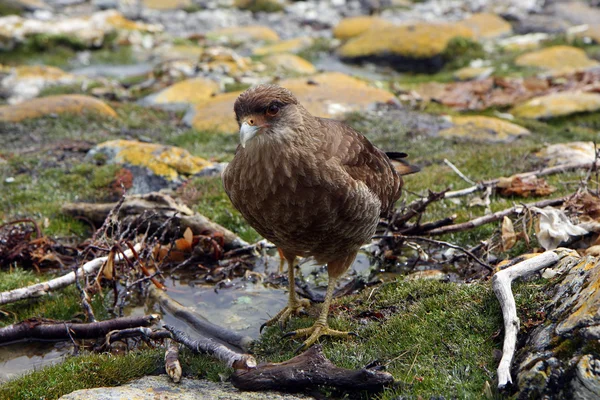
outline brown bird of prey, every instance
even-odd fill
[[[388,156],[368,141],[364,136],[342,122],[312,116],[289,90],[275,85],[260,85],[244,91],[236,100],[234,110],[240,129],[240,145],[223,175],[224,187],[233,204],[255,230],[281,250],[288,264],[289,288],[288,305],[264,325],[284,324],[292,314],[297,314],[310,304],[308,300],[298,298],[295,292],[294,263],[297,257],[313,257],[318,263],[327,264],[329,280],[324,303],[319,317],[312,327],[291,332],[285,336],[308,337],[301,348],[310,346],[322,335],[347,338],[350,333],[329,329],[327,322],[329,307],[337,281],[353,262],[360,247],[371,239],[381,216],[387,215],[400,195],[403,182]],[[393,153],[397,158],[406,154]]]

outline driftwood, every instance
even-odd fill
[[[160,320],[160,316],[155,314],[145,316],[118,318],[104,321],[89,323],[73,323],[36,319],[27,320],[20,323],[8,326],[0,329],[0,344],[4,344],[21,340],[61,340],[88,339],[104,337],[111,331],[130,328],[151,326]]]
[[[0,305],[11,303],[21,300],[30,298],[39,297],[47,294],[52,291],[63,288],[76,282],[76,277],[80,278],[88,274],[93,274],[97,272],[108,259],[108,257],[100,257],[85,263],[81,268],[60,277],[41,283],[0,293]],[[126,250],[124,253],[127,258],[132,258],[134,253],[130,250]],[[119,254],[114,256],[114,261],[117,262],[123,260],[123,256]],[[139,252],[142,247],[141,244],[137,244],[132,248]]]
[[[127,196],[120,207],[118,218],[129,221],[135,219],[151,224],[157,228],[170,218],[173,222],[171,226],[179,228],[182,233],[189,227],[196,234],[223,235],[225,251],[250,245],[227,229],[203,216],[194,212],[186,206],[179,203],[169,196],[161,193],[149,193],[151,194]],[[75,217],[82,217],[100,226],[117,203],[94,204],[90,203],[68,203],[62,207],[62,212]],[[153,218],[144,218],[152,214]],[[144,227],[142,223],[141,230]]]
[[[250,337],[241,335],[236,332],[214,324],[210,322],[197,313],[182,305],[170,297],[163,291],[153,286],[149,286],[149,296],[157,302],[162,308],[170,313],[175,317],[185,322],[194,328],[198,332],[204,336],[214,338],[243,350],[247,351],[252,341]]]
[[[235,371],[231,378],[233,385],[239,389],[253,391],[274,390],[294,392],[304,391],[322,386],[326,386],[349,391],[356,390],[378,391],[395,382],[392,375],[386,372],[369,369],[351,370],[337,367],[323,355],[321,345],[315,345],[303,353],[287,361],[280,363],[269,363],[260,365],[254,369]]]
[[[182,370],[181,365],[179,359],[179,347],[177,342],[168,340],[167,349],[165,353],[165,369],[167,373],[173,382],[178,383],[181,379],[182,374]]]
[[[429,235],[438,235],[462,231],[472,229],[482,225],[500,220],[514,213],[519,213],[526,207],[535,207],[542,208],[548,206],[554,206],[562,204],[572,196],[566,196],[561,198],[544,200],[532,203],[528,203],[523,205],[518,205],[501,211],[476,218],[467,222],[443,226],[422,233]]]
[[[492,279],[492,284],[493,290],[500,303],[503,316],[505,333],[503,347],[502,357],[497,370],[498,378],[498,388],[502,389],[512,382],[510,374],[510,368],[516,346],[517,336],[519,329],[519,319],[517,315],[515,301],[511,289],[511,284],[514,279],[520,278],[553,265],[559,261],[561,257],[561,253],[570,252],[568,249],[559,249],[552,251],[547,251],[539,255],[523,261],[496,273]]]
[[[196,353],[205,353],[210,355],[225,363],[227,366],[237,370],[246,370],[255,368],[257,364],[255,359],[252,355],[235,352],[224,345],[212,339],[204,337],[198,337],[195,339],[190,338],[187,334],[168,325],[164,325],[164,328],[171,332],[172,339],[184,345]]]

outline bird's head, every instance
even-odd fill
[[[240,139],[241,145],[245,148],[247,143],[257,135],[261,135],[271,136],[279,134],[285,134],[288,130],[284,128],[298,126],[303,121],[298,109],[299,105],[294,95],[288,90],[277,85],[267,84],[263,84],[248,89],[239,96],[236,101],[234,107],[237,121],[240,128]]]

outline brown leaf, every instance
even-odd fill
[[[185,252],[191,252],[192,250],[192,242],[184,238],[180,238],[175,241],[175,248],[178,250]]]
[[[185,231],[183,237],[190,243],[190,247],[193,242],[194,236],[192,231],[190,227],[188,227]]]
[[[510,218],[509,219],[506,215],[503,220],[501,229],[502,233],[501,237],[502,243],[502,248],[504,252],[512,248],[515,244],[517,240],[517,237],[515,233],[513,224]]]
[[[497,186],[499,195],[510,196],[529,197],[530,195],[541,196],[546,196],[554,192],[556,189],[548,184],[543,178],[538,178],[534,176],[525,178],[521,178],[517,176],[506,178],[501,178]]]

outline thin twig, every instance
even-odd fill
[[[468,183],[472,185],[476,185],[476,182],[475,182],[470,179],[465,175],[452,163],[447,159],[443,159],[444,163],[450,167],[458,176]]]

